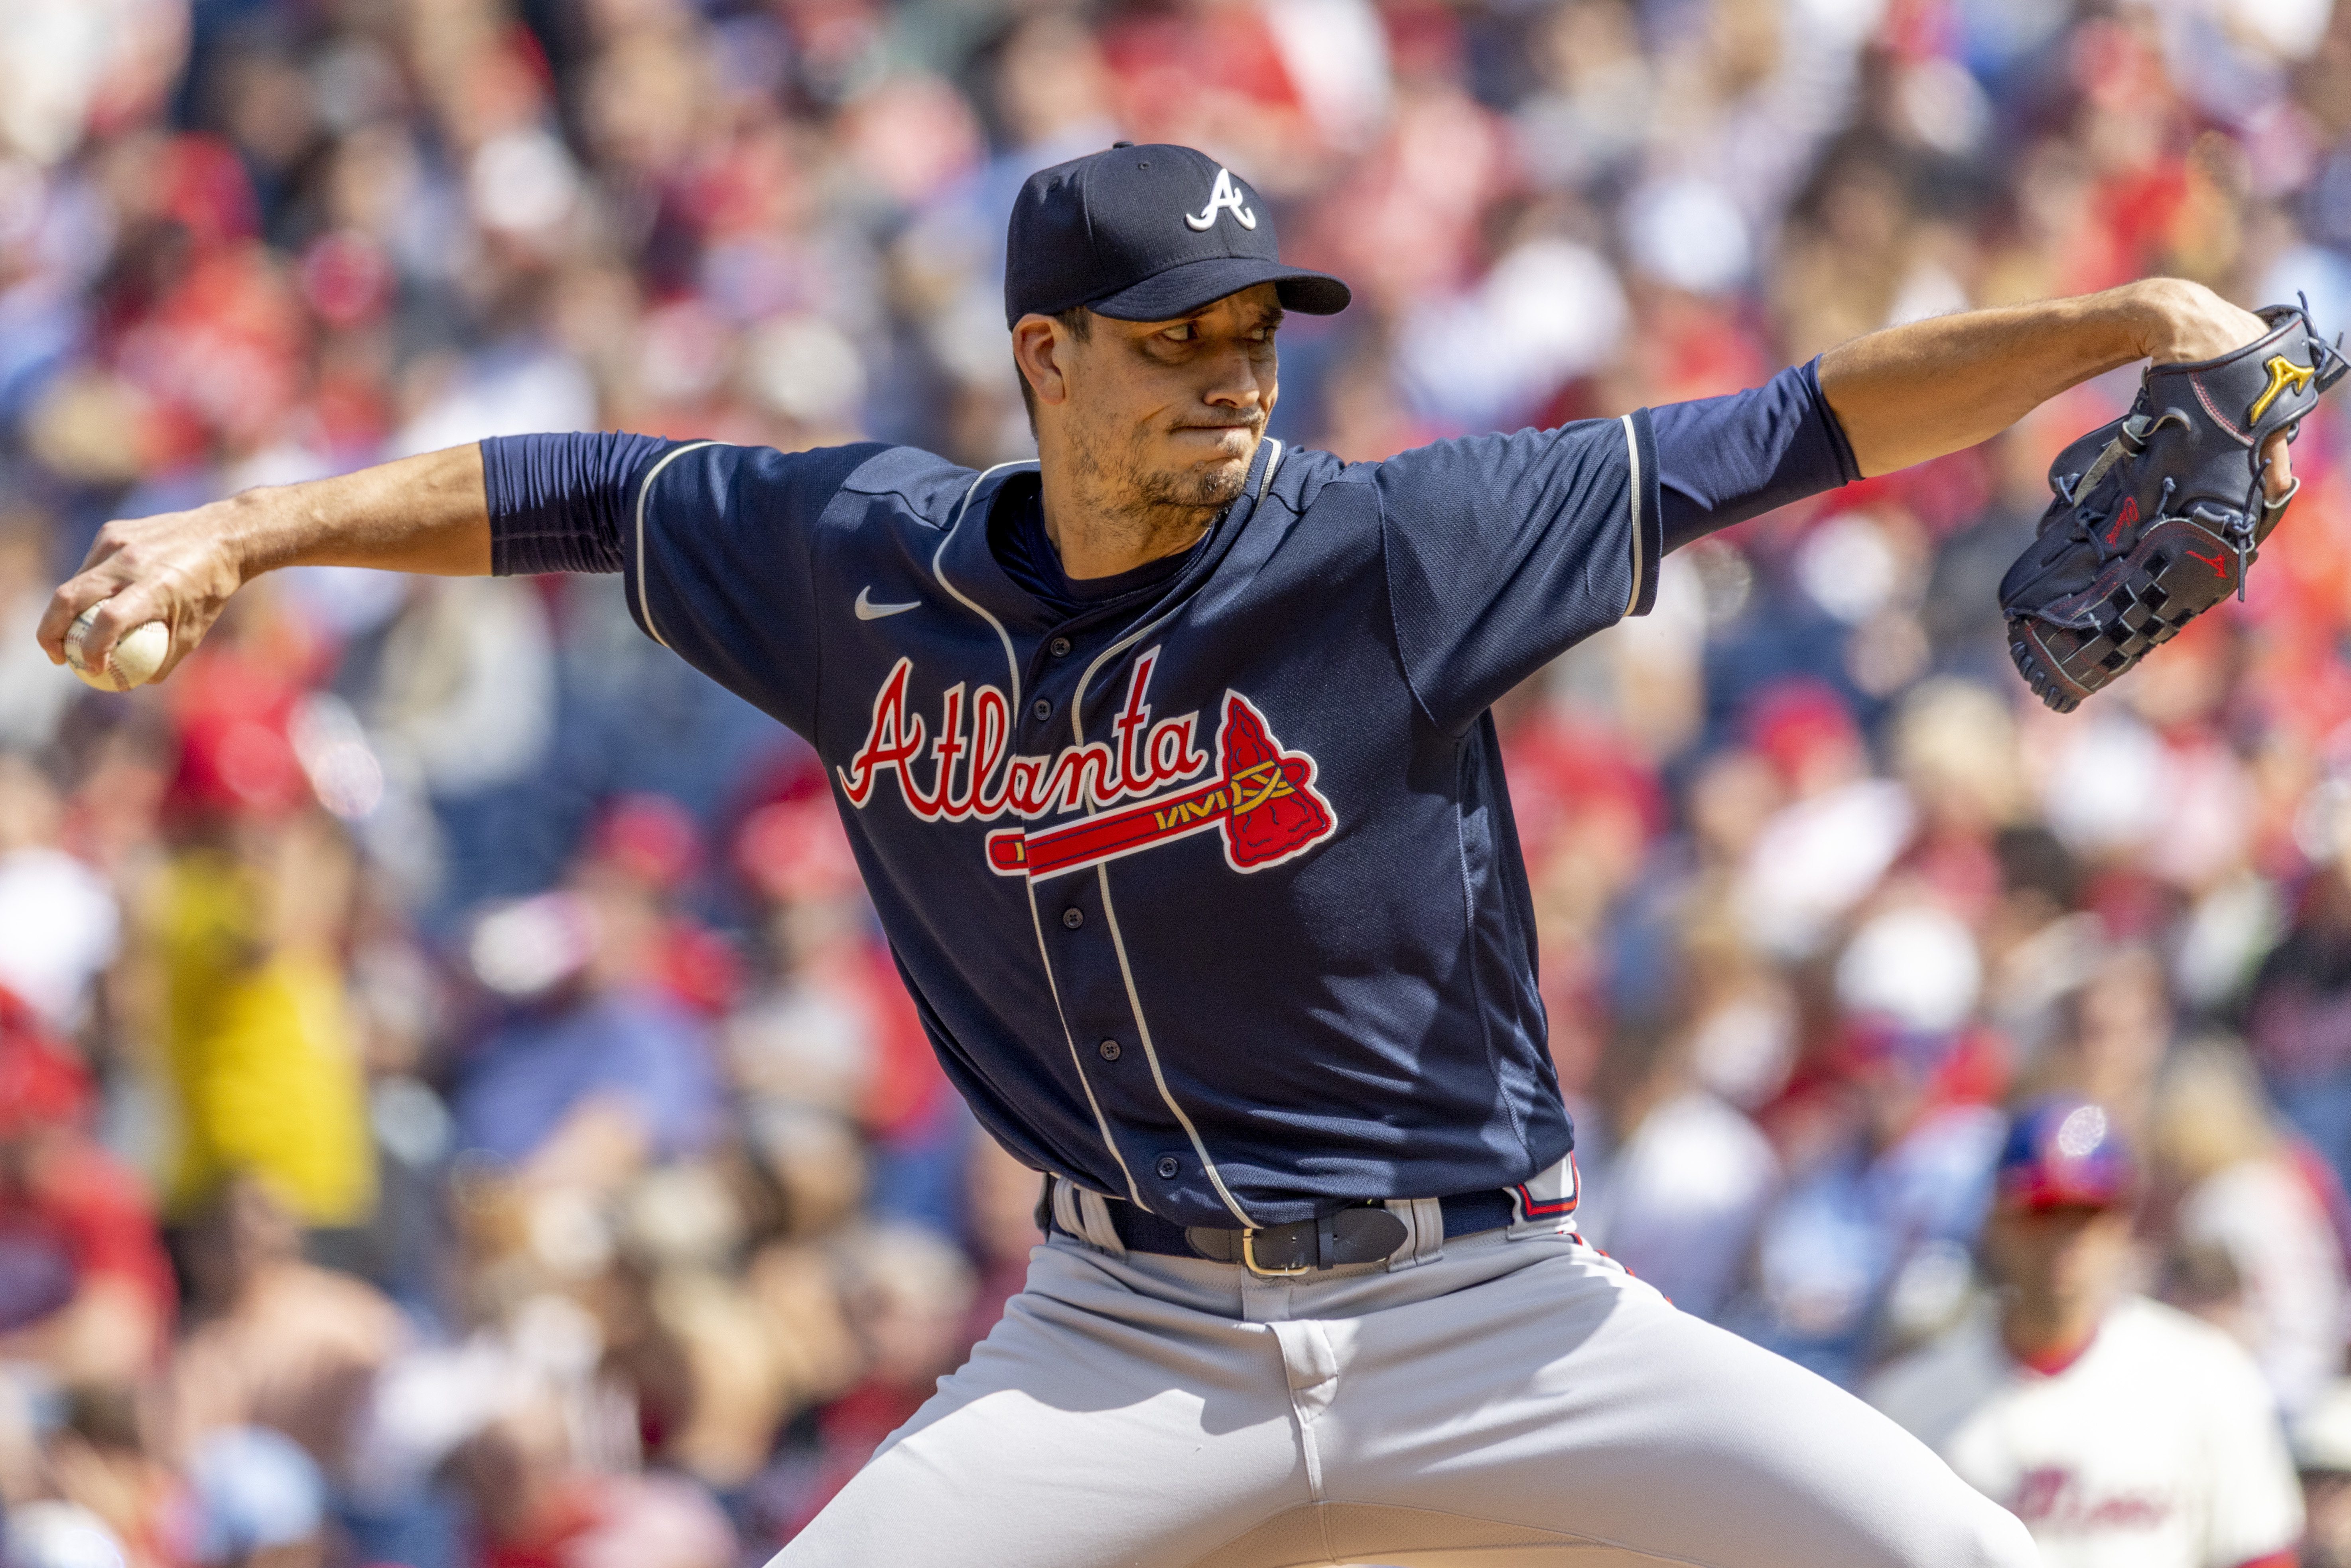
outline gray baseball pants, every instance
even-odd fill
[[[1598,1568],[1665,1563],[1721,1568],[2027,1568],[2039,1559],[2024,1529],[1901,1428],[1828,1382],[1675,1308],[1560,1224],[1441,1240],[1435,1204],[1395,1205],[1414,1232],[1388,1260],[1274,1281],[1236,1265],[1121,1252],[1091,1198],[1085,1229],[1107,1248],[1058,1235],[1033,1253],[1028,1281],[995,1330],[771,1568],[1297,1568],[1343,1563],[1425,1568]]]

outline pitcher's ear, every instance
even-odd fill
[[[1015,362],[1035,400],[1041,403],[1057,405],[1066,401],[1070,394],[1066,373],[1067,331],[1052,318],[1034,313],[1022,317],[1012,329]]]

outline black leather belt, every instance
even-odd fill
[[[1280,1275],[1385,1260],[1405,1241],[1408,1229],[1400,1216],[1378,1205],[1356,1205],[1317,1218],[1248,1230],[1203,1227],[1184,1228],[1119,1198],[1103,1199],[1113,1228],[1129,1251],[1242,1263],[1258,1275]],[[1511,1224],[1516,1215],[1508,1193],[1497,1189],[1440,1198],[1446,1239],[1493,1229]]]

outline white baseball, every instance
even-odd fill
[[[171,633],[166,622],[149,621],[131,630],[117,640],[102,667],[93,668],[83,660],[82,645],[89,634],[97,613],[106,601],[102,601],[82,612],[68,629],[64,644],[69,668],[87,684],[101,691],[122,692],[152,679],[171,651]]]

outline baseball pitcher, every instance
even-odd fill
[[[443,573],[616,571],[643,631],[793,729],[819,751],[875,905],[942,1063],[988,1132],[1043,1177],[1050,1236],[1001,1323],[779,1561],[798,1568],[1677,1563],[1730,1568],[2020,1568],[2034,1560],[2025,1531],[1894,1424],[1829,1384],[1676,1309],[1577,1238],[1573,1133],[1546,1048],[1531,913],[1489,705],[1578,641],[1651,607],[1665,551],[1777,505],[1976,444],[2083,379],[2150,356],[2178,385],[2067,477],[2034,581],[2013,603],[2045,687],[2098,666],[2101,605],[2170,580],[2192,502],[2238,576],[2293,487],[2284,441],[2331,371],[2300,312],[2266,320],[2178,281],[1929,321],[1866,336],[1739,396],[1436,444],[1361,465],[1269,439],[1283,313],[1343,310],[1346,286],[1280,261],[1271,211],[1247,180],[1186,147],[1123,144],[1032,175],[1011,214],[1006,313],[1040,456],[976,474],[921,450],[870,444],[796,453],[609,434],[501,439],[107,528],[41,623],[53,659],[78,614],[104,601],[82,653],[160,618],[183,658],[241,583],[277,566],[325,562]]]

